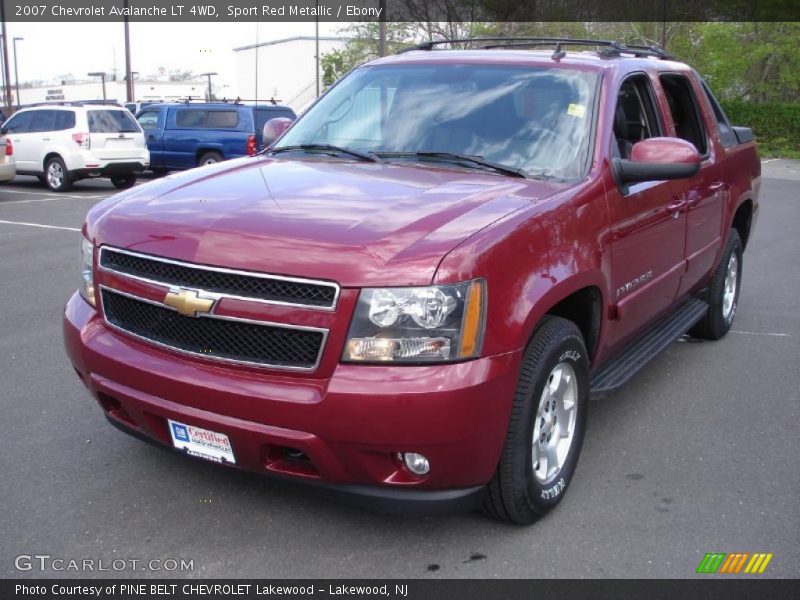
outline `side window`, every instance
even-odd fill
[[[158,111],[146,111],[139,115],[138,119],[137,119],[141,127],[145,130],[151,130],[157,128],[158,120]]]
[[[659,77],[665,93],[675,127],[676,136],[693,144],[701,155],[705,155],[707,151],[707,137],[698,108],[698,103],[688,79],[684,75],[670,74],[664,74]]]
[[[61,131],[75,128],[76,120],[74,111],[64,110],[55,111],[56,114],[54,130]]]
[[[738,144],[738,139],[735,133],[731,127],[725,114],[707,84],[703,80],[702,85],[707,99],[713,111],[717,125],[717,127],[722,145],[727,148]]]
[[[32,113],[33,115],[29,129],[32,132],[42,132],[53,131],[55,128],[55,123],[56,111],[52,110],[37,110]]]
[[[6,130],[10,133],[25,133],[30,132],[30,126],[33,114],[33,112],[23,112],[15,115],[10,118],[5,125]]]
[[[662,130],[655,107],[654,96],[650,80],[645,74],[636,74],[624,80],[620,88],[614,118],[614,128],[615,144],[612,150],[618,151],[620,158],[629,158],[633,145],[639,141],[661,135]]]
[[[238,126],[238,112],[229,110],[223,111],[212,110],[208,112],[206,127],[211,129],[226,128],[234,128]]]
[[[185,109],[177,109],[175,120],[176,126],[180,128],[193,129],[203,128],[206,121],[207,111],[199,109],[187,108]]]

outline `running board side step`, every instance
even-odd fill
[[[686,332],[705,315],[708,309],[708,303],[695,298],[689,298],[673,311],[648,328],[639,338],[618,355],[602,365],[591,377],[590,388],[592,394],[602,395],[614,391],[622,386],[655,357]]]

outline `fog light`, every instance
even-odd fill
[[[430,465],[428,459],[423,455],[416,453],[402,453],[400,456],[408,470],[417,475],[425,475],[429,473],[430,469]]]

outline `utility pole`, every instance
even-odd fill
[[[106,72],[90,72],[86,74],[89,76],[97,77],[101,78],[102,83],[103,101],[107,100],[106,89]]]
[[[12,107],[12,96],[10,82],[10,73],[8,53],[7,42],[8,37],[7,35],[5,15],[5,2],[0,0],[0,17],[2,32],[2,55],[3,69],[5,76],[4,100],[6,107],[6,113],[10,114]]]
[[[124,34],[125,56],[125,68],[126,90],[126,102],[134,102],[134,92],[131,67],[130,46],[129,17],[125,15],[124,20]],[[124,7],[127,15],[128,0],[124,0]]]
[[[207,99],[208,103],[212,101],[212,92],[211,77],[219,74],[215,72],[208,72],[200,74],[200,76],[206,76],[208,80]]]
[[[378,52],[379,56],[382,57],[386,55],[386,0],[379,0],[380,15],[379,24],[379,29]]]
[[[15,80],[15,84],[17,100],[17,107],[18,109],[21,103],[20,100],[19,85],[18,70],[17,49],[16,45],[17,41],[24,41],[24,38],[20,37],[13,37],[14,57],[14,64]]]
[[[320,65],[319,42],[319,0],[317,0],[316,5],[317,9],[315,19],[315,61],[316,83],[316,97],[320,97]]]

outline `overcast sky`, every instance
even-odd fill
[[[196,73],[215,71],[221,75],[214,80],[215,86],[234,85],[236,74],[233,48],[256,43],[257,28],[260,42],[300,35],[314,36],[315,24],[311,22],[268,23],[130,23],[132,70],[144,75],[157,72],[158,68],[191,70]],[[71,73],[77,78],[85,78],[89,71],[105,71],[112,74],[115,64],[119,78],[124,76],[125,61],[124,50],[124,31],[122,23],[7,23],[9,59],[13,82],[13,48],[10,40],[14,37],[23,37],[24,41],[17,41],[19,81],[50,80]],[[320,23],[320,35],[336,35],[347,23]]]

